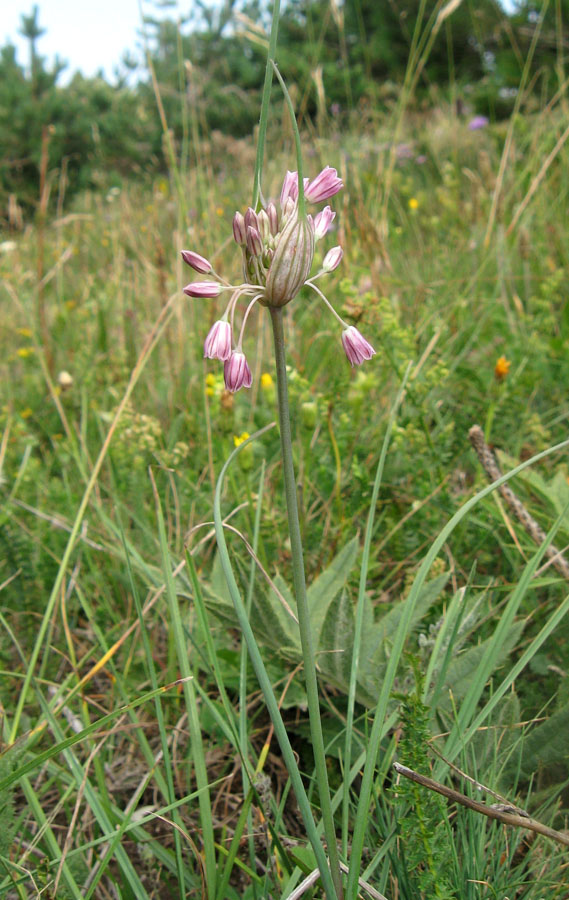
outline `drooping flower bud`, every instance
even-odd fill
[[[313,202],[318,202],[327,199],[337,193],[343,186],[343,182],[337,175],[336,169],[327,166],[305,187],[305,196],[308,201]]]
[[[222,361],[229,359],[231,352],[231,324],[227,321],[219,320],[214,323],[207,336],[204,343],[204,357],[211,359],[218,359]]]
[[[193,251],[182,250],[181,253],[184,262],[198,272],[202,274],[209,274],[212,270],[212,265],[206,258]]]
[[[259,301],[270,307],[280,307],[285,305],[293,299],[309,276],[312,265],[314,253],[314,234],[306,217],[300,218],[295,213],[286,224],[281,233],[267,277],[264,297]]]
[[[315,216],[315,239],[317,241],[324,237],[328,231],[336,215],[336,213],[331,210],[330,206],[327,206]]]
[[[343,250],[341,246],[337,246],[328,251],[328,252],[324,258],[322,265],[322,269],[326,272],[332,272],[338,267],[343,257]]]
[[[221,292],[221,286],[215,282],[205,282],[194,282],[189,284],[183,288],[183,292],[189,296],[203,298],[211,298],[219,296]]]
[[[241,246],[244,246],[246,242],[246,228],[244,218],[240,212],[236,212],[233,219],[233,233],[236,243]]]
[[[250,388],[252,383],[252,377],[250,369],[245,356],[241,351],[234,351],[224,364],[224,379],[227,390],[234,393],[243,387]]]
[[[342,334],[342,343],[347,357],[352,366],[359,365],[365,361],[371,359],[375,352],[373,348],[361,334],[355,326],[349,326]]]

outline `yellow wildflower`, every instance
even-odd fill
[[[34,347],[20,347],[17,351],[17,355],[21,358],[26,358],[34,353]]]
[[[249,433],[245,432],[243,432],[240,436],[234,435],[234,439],[233,437],[235,447],[239,446],[250,437]]]
[[[416,197],[411,197],[408,202],[409,209],[413,211],[417,210],[419,206],[419,203]]]
[[[273,381],[272,376],[268,373],[263,373],[261,376],[261,385],[262,389],[267,390],[273,387]]]
[[[505,356],[502,356],[498,358],[495,366],[494,373],[496,380],[501,381],[505,379],[509,372],[511,365],[511,361],[507,360]]]

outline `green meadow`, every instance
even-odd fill
[[[569,389],[569,161],[565,81],[550,98],[521,89],[509,115],[471,129],[451,90],[418,99],[411,78],[380,111],[369,105],[300,121],[305,176],[312,178],[329,164],[345,185],[329,202],[337,214],[329,233],[317,244],[313,272],[331,246],[342,245],[344,260],[318,283],[343,320],[356,326],[377,351],[372,360],[351,368],[342,348],[340,326],[313,291],[304,288],[284,310],[294,465],[327,769],[341,860],[349,865],[355,830],[362,842],[356,897],[534,900],[569,897],[567,812],[569,799],[569,602],[563,554],[569,543],[568,393]],[[184,296],[182,288],[194,279],[179,250],[198,251],[231,284],[243,276],[231,220],[252,202],[256,136],[234,138],[202,127],[188,139],[192,164],[165,130],[166,170],[78,191],[67,203],[61,171],[47,179],[52,198],[0,241],[0,670],[0,896],[8,898],[276,898],[328,896],[317,877],[299,889],[317,864],[225,579],[213,523],[214,494],[223,465],[238,447],[217,492],[233,571],[293,749],[318,829],[321,814],[295,609],[278,427],[276,423],[276,377],[268,311],[257,303],[248,320],[242,345],[254,376],[250,390],[226,391],[222,363],[203,358],[203,340],[227,301]],[[296,167],[293,128],[275,80],[262,179],[263,198],[278,200],[284,175]],[[508,482],[518,511],[485,471],[468,437],[478,425],[502,475],[523,466]],[[409,780],[393,768],[395,760],[475,802],[466,805]],[[368,811],[358,807],[370,745],[374,747]],[[546,828],[539,831],[507,820],[510,811]],[[475,803],[503,811],[506,819],[484,816]],[[360,664],[353,674],[355,640]]]

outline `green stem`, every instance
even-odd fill
[[[274,0],[272,14],[271,28],[261,105],[254,177],[254,184],[252,204],[252,208],[256,210],[260,198],[261,180],[268,119],[269,104],[273,74],[273,67],[276,54],[279,14],[280,16],[280,0]]]
[[[326,759],[322,729],[314,653],[306,591],[302,543],[300,531],[292,446],[289,409],[282,307],[270,309],[273,329],[277,382],[278,406],[284,481],[292,559],[294,589],[296,598],[308,704],[311,736],[324,831],[327,843],[332,875],[338,900],[343,900],[343,891],[326,765]]]
[[[214,518],[217,544],[222,567],[238,619],[249,653],[254,670],[266,703],[303,819],[308,839],[315,855],[324,889],[329,900],[336,900],[337,896],[328,865],[297,763],[271,682],[266,670],[233,573],[224,534],[224,527],[221,512],[221,497],[226,473],[234,458],[254,439],[273,427],[273,422],[235,448],[222,468],[216,486],[214,501]]]
[[[305,214],[305,201],[301,143],[299,131],[293,104],[289,93],[285,83],[276,65],[273,60],[272,65],[275,74],[283,92],[290,116],[294,135],[297,161],[298,189],[298,200],[297,202],[299,218],[303,218]]]

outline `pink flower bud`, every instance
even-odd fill
[[[343,186],[342,180],[337,175],[336,169],[326,166],[308,185],[305,189],[305,198],[311,202],[320,202],[336,194]]]
[[[241,246],[245,245],[246,239],[246,229],[243,215],[239,212],[236,212],[233,219],[233,233],[235,242]]]
[[[327,206],[315,216],[315,238],[317,241],[325,236],[329,229],[331,224],[337,214],[331,210],[330,206]]]
[[[284,210],[288,199],[296,200],[298,196],[298,173],[295,171],[287,171],[283,184],[280,197],[280,201],[281,209]]]
[[[273,237],[277,234],[279,226],[278,217],[278,213],[275,205],[272,201],[266,206],[266,211],[269,221],[270,232]]]
[[[255,227],[247,226],[247,233],[246,242],[249,253],[254,256],[258,256],[262,253],[263,245],[259,232]]]
[[[347,357],[352,366],[359,365],[365,361],[370,359],[375,353],[374,349],[354,326],[349,326],[342,334],[342,343]]]
[[[252,383],[252,377],[250,369],[245,356],[241,351],[234,351],[224,364],[224,378],[226,389],[233,393],[239,390],[243,387],[250,388]]]
[[[189,284],[183,288],[183,292],[189,296],[201,298],[210,298],[217,297],[221,292],[221,287],[218,283],[205,281],[201,282],[194,282]]]
[[[210,262],[200,255],[192,251],[183,250],[181,253],[184,262],[198,272],[202,274],[209,274],[212,270],[212,266]]]
[[[286,219],[291,216],[295,209],[295,200],[289,196],[284,205],[282,209],[283,215],[283,219]]]
[[[252,227],[259,230],[259,225],[257,215],[255,211],[250,207],[246,210],[244,222],[246,227]]]
[[[204,343],[204,357],[211,359],[218,359],[222,361],[229,359],[231,352],[231,327],[228,321],[220,320],[214,323],[207,336]]]
[[[306,217],[300,219],[296,213],[289,219],[284,228],[280,233],[279,238],[266,280],[265,297],[261,302],[270,307],[281,307],[291,301],[296,295],[310,274],[314,253],[314,233]]]
[[[266,211],[263,208],[257,215],[259,233],[263,242],[269,238],[270,234],[270,225],[268,216]]]
[[[338,267],[343,257],[343,250],[341,246],[337,246],[328,251],[328,252],[324,258],[322,265],[322,269],[326,272],[332,272]]]

